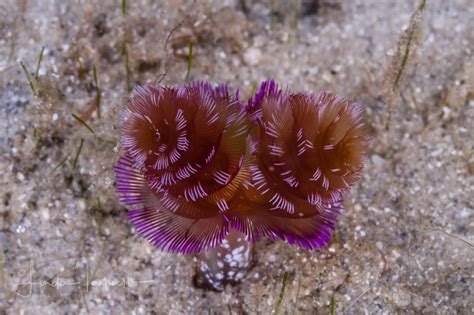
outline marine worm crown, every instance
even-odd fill
[[[275,239],[281,239],[308,249],[320,248],[329,241],[337,215],[342,207],[342,194],[359,178],[367,153],[368,133],[363,121],[361,106],[329,93],[309,94],[283,92],[273,81],[265,81],[252,99],[243,107],[237,94],[233,96],[225,85],[214,87],[208,83],[198,82],[172,88],[155,85],[137,86],[121,118],[121,141],[125,152],[115,168],[117,175],[117,189],[122,201],[130,207],[129,218],[140,233],[156,246],[165,250],[189,253],[218,246],[232,227],[243,234],[251,242],[265,236]]]
[[[225,213],[235,202],[238,190],[243,180],[249,176],[243,165],[247,152],[248,120],[241,107],[238,97],[230,95],[226,86],[213,87],[208,83],[198,82],[175,88],[152,86],[137,87],[121,118],[122,144],[126,152],[116,168],[117,172],[118,191],[124,203],[142,206],[129,212],[129,217],[140,233],[156,246],[166,250],[186,252],[197,252],[204,248],[220,244],[228,229],[227,219]]]

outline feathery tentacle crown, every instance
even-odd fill
[[[123,202],[131,207],[129,218],[140,233],[156,246],[165,250],[191,253],[219,245],[232,227],[244,233],[251,242],[265,236],[275,239],[281,239],[308,249],[320,248],[329,241],[337,215],[342,207],[342,195],[359,177],[367,155],[368,133],[363,121],[361,106],[325,92],[317,94],[285,93],[272,81],[266,81],[246,106],[241,105],[238,95],[232,95],[226,85],[214,87],[207,83],[192,83],[174,88],[151,85],[136,88],[121,118],[121,139],[125,152],[115,168],[117,175],[117,190]]]

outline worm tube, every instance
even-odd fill
[[[197,270],[195,278],[195,283],[197,286],[219,291],[223,290],[226,284],[234,285],[240,282],[246,274],[246,271],[250,268],[252,260],[252,244],[246,240],[246,235],[234,229],[231,229],[220,245],[214,248],[209,249],[202,252],[197,255]]]

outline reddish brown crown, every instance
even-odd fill
[[[342,208],[342,195],[359,177],[367,154],[368,134],[364,124],[360,105],[324,92],[314,95],[283,93],[273,81],[266,81],[244,109],[237,98],[230,95],[226,86],[214,88],[209,83],[195,83],[172,88],[151,85],[137,88],[122,116],[122,143],[126,152],[116,167],[118,190],[123,202],[131,206],[130,219],[141,233],[156,246],[170,251],[195,252],[220,244],[232,227],[245,234],[248,240],[254,241],[263,236],[287,241],[309,249],[321,247],[329,241],[337,215]]]
[[[342,195],[359,177],[367,155],[368,133],[364,124],[360,105],[325,92],[314,95],[283,93],[272,80],[263,83],[255,98],[249,101],[247,108],[257,125],[253,133],[255,159],[251,167],[253,178],[244,193],[248,209],[258,217],[263,213],[268,216],[259,220],[266,235],[276,238],[282,238],[307,248],[321,247],[329,240],[335,217],[342,205]]]
[[[247,151],[248,121],[237,98],[230,96],[225,85],[215,88],[206,83],[195,83],[175,88],[166,88],[159,86],[147,86],[137,88],[122,117],[122,143],[127,153],[120,162],[119,192],[123,194],[122,198],[125,202],[143,204],[144,208],[131,211],[129,217],[141,233],[157,246],[174,251],[193,252],[219,244],[228,231],[228,220],[223,212],[235,207],[238,198],[237,193],[242,181],[250,176],[247,168],[243,166]]]

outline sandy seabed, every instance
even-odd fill
[[[0,314],[273,314],[328,314],[332,303],[336,314],[474,314],[474,224],[473,220],[474,198],[474,7],[472,0],[392,1],[385,0],[203,1],[128,1],[123,13],[120,0],[94,1],[54,1],[0,0],[0,203]],[[327,247],[312,253],[281,242],[261,241],[256,246],[255,264],[241,284],[218,293],[199,289],[193,286],[194,265],[192,256],[159,252],[139,236],[128,221],[127,211],[115,195],[113,166],[120,154],[118,117],[129,95],[129,87],[161,78],[163,84],[174,85],[184,82],[190,40],[194,45],[190,79],[228,83],[247,99],[261,81],[272,78],[291,90],[306,91],[330,90],[363,104],[373,139],[364,175],[346,197],[344,212],[336,226],[335,237]],[[94,133],[81,125],[71,114],[83,117]],[[36,64],[44,46],[40,67]],[[98,118],[97,94],[101,94]],[[31,88],[20,61],[30,77]]]

